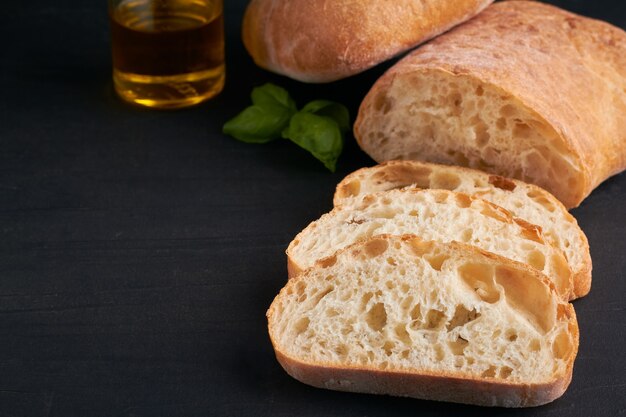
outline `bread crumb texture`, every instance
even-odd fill
[[[563,253],[574,275],[577,297],[586,295],[590,289],[592,264],[587,238],[575,219],[553,195],[541,188],[524,182],[490,174],[479,170],[415,161],[392,161],[372,167],[361,169],[347,176],[337,187],[334,200],[335,206],[355,206],[366,194],[406,187],[429,189],[444,189],[467,194],[478,197],[503,207],[515,217],[541,227],[544,238]]]
[[[351,247],[288,282],[268,311],[270,333],[277,352],[302,363],[319,366],[436,375],[455,375],[462,378],[491,380],[515,384],[541,384],[557,380],[570,372],[578,341],[577,327],[571,306],[563,303],[538,273],[497,257],[490,257],[465,245],[426,242],[410,236],[394,237],[385,236],[371,239]]]
[[[473,245],[485,250],[529,265],[548,276],[566,300],[573,296],[573,281],[572,272],[560,251],[544,241],[538,228],[517,221],[505,210],[484,200],[445,190],[425,190],[406,189],[386,191],[367,195],[353,206],[340,206],[311,224],[299,234],[289,246],[287,253],[293,263],[298,264],[300,271],[311,266],[318,260],[331,255],[337,250],[380,234],[415,234],[426,240],[435,240],[445,242],[456,241]]]

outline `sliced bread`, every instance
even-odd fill
[[[585,296],[590,291],[592,264],[587,238],[575,219],[553,195],[539,187],[516,180],[504,178],[473,169],[414,161],[391,161],[371,168],[364,168],[347,176],[337,187],[334,199],[335,205],[351,205],[367,194],[409,186],[426,189],[444,189],[469,194],[487,200],[508,210],[514,216],[541,227],[545,239],[561,250],[565,256],[573,273],[574,292],[577,297]]]
[[[544,241],[537,227],[514,218],[505,210],[484,200],[444,190],[425,190],[407,189],[382,192],[366,196],[358,203],[350,207],[337,207],[306,227],[290,244],[287,250],[289,276],[293,277],[319,260],[353,243],[381,234],[415,234],[426,240],[435,240],[443,242],[457,241],[470,244],[485,250],[529,265],[546,274],[554,283],[560,294],[566,299],[574,298],[572,275],[566,260],[559,251]]]
[[[414,236],[380,236],[354,245],[323,260],[286,284],[267,312],[269,332],[278,360],[290,376],[312,386],[343,391],[394,395],[488,406],[519,407],[535,406],[550,402],[562,395],[571,381],[573,365],[578,347],[578,328],[573,307],[560,299],[549,280],[532,268],[460,243],[425,242]]]

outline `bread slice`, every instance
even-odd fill
[[[552,193],[568,208],[577,206],[601,181],[626,169],[626,32],[606,23],[579,16],[540,2],[530,1],[506,1],[495,3],[473,19],[443,35],[408,55],[377,81],[362,103],[355,125],[355,136],[363,150],[378,162],[399,159],[409,159],[467,166],[538,185]]]
[[[353,243],[381,234],[415,234],[426,240],[435,240],[443,242],[457,241],[470,244],[485,250],[529,265],[546,274],[553,282],[564,299],[574,298],[572,274],[566,260],[560,252],[544,241],[536,227],[513,217],[505,210],[484,200],[444,190],[424,190],[408,189],[382,192],[365,196],[360,203],[350,207],[338,207],[305,228],[290,244],[287,250],[289,276],[293,277],[319,260]]]
[[[317,387],[345,391],[405,396],[423,399],[459,402],[486,406],[525,407],[545,404],[561,396],[569,385],[578,345],[578,328],[573,307],[560,299],[549,280],[532,268],[462,244],[425,242],[414,236],[379,236],[352,246],[320,262],[289,282],[275,299],[267,313],[269,333],[279,362],[289,374],[300,381]]]
[[[514,216],[541,227],[545,239],[562,251],[566,258],[573,273],[574,291],[576,297],[583,297],[590,291],[592,263],[587,239],[576,220],[554,196],[539,187],[515,180],[488,174],[479,170],[414,161],[391,161],[380,165],[359,170],[347,176],[337,187],[334,199],[335,205],[348,205],[353,204],[364,195],[386,190],[410,186],[426,189],[433,188],[445,189],[468,194],[487,200],[506,209]]]
[[[242,26],[242,37],[245,46],[257,65],[274,72],[305,82],[330,82],[356,74],[387,60],[473,17],[494,0],[397,0],[391,1],[369,0],[335,0],[331,2],[324,0],[252,0],[247,7]]]

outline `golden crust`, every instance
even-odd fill
[[[579,16],[545,4],[529,1],[508,1],[494,4],[478,16],[412,53],[386,73],[372,89],[370,94],[388,89],[394,78],[429,71],[440,71],[453,75],[471,78],[500,90],[504,94],[513,98],[552,128],[559,142],[553,145],[569,156],[578,170],[576,180],[569,188],[569,195],[556,195],[568,209],[577,206],[598,185],[607,178],[626,169],[626,32],[607,23]],[[361,145],[368,149],[359,131],[364,121],[361,116],[355,125],[355,134]],[[546,187],[554,192],[558,187]],[[367,97],[361,110],[365,110]],[[553,178],[555,184],[562,179]]]
[[[484,406],[511,407],[533,407],[552,402],[563,394],[571,382],[574,363],[578,351],[579,339],[579,329],[574,308],[567,302],[559,301],[558,308],[560,316],[568,319],[568,327],[574,342],[573,347],[566,362],[566,371],[552,380],[534,384],[515,383],[498,378],[485,378],[448,372],[438,372],[399,370],[383,370],[363,365],[351,366],[319,362],[308,363],[288,355],[281,350],[271,326],[272,315],[276,314],[277,300],[300,280],[307,279],[307,271],[324,266],[318,264],[288,282],[277,296],[267,312],[269,334],[278,361],[288,374],[299,381],[315,387],[341,391],[399,396],[429,400],[454,402]],[[557,299],[561,300],[552,282],[541,273],[526,265],[482,250],[473,246],[455,242],[446,244],[454,250],[465,251],[473,256],[494,262],[520,270],[542,282]],[[371,239],[397,239],[419,245],[428,244],[415,235],[392,236],[388,235],[380,235]],[[337,252],[333,257],[345,256],[365,243],[359,242]]]
[[[392,3],[373,0],[252,0],[245,14],[243,24],[243,41],[248,51],[259,66],[301,81],[310,82],[328,82],[354,75],[393,57],[427,40],[476,15],[494,0],[458,0],[453,2],[446,0],[399,0]]]

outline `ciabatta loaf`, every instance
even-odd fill
[[[318,260],[354,243],[379,234],[415,234],[426,240],[435,240],[443,242],[457,241],[470,244],[510,259],[525,263],[545,273],[554,283],[560,294],[566,299],[575,298],[571,271],[563,255],[556,249],[544,241],[537,227],[514,218],[505,210],[486,201],[463,194],[442,190],[422,190],[408,189],[382,192],[366,196],[359,203],[349,207],[338,207],[305,228],[290,244],[287,250],[289,276],[293,277],[299,272],[313,265]]]
[[[358,201],[366,194],[410,186],[424,189],[444,189],[469,194],[489,201],[506,209],[514,216],[541,227],[545,238],[563,252],[574,274],[574,292],[577,297],[585,296],[590,291],[592,263],[587,239],[576,220],[554,196],[539,187],[515,180],[489,174],[473,169],[414,161],[391,161],[369,168],[363,168],[347,176],[337,187],[334,199],[335,205],[351,205]]]
[[[257,65],[274,72],[305,82],[329,82],[359,73],[423,42],[474,16],[494,0],[398,0],[391,1],[369,0],[252,0],[247,8],[243,23],[243,39],[245,46]]]
[[[355,135],[361,147],[378,162],[397,159],[409,159],[467,166],[538,185],[554,194],[567,208],[576,207],[601,181],[626,169],[626,32],[606,23],[579,16],[539,2],[529,1],[506,1],[493,4],[475,18],[443,35],[408,55],[379,79],[363,101],[355,126]]]
[[[561,300],[549,281],[534,269],[462,244],[425,242],[414,237],[396,237],[382,236],[354,245],[324,260],[289,282],[275,299],[268,311],[269,333],[279,362],[292,377],[316,387],[345,391],[393,395],[491,406],[514,407],[537,406],[554,400],[563,394],[570,382],[578,344],[578,328],[573,307]]]

